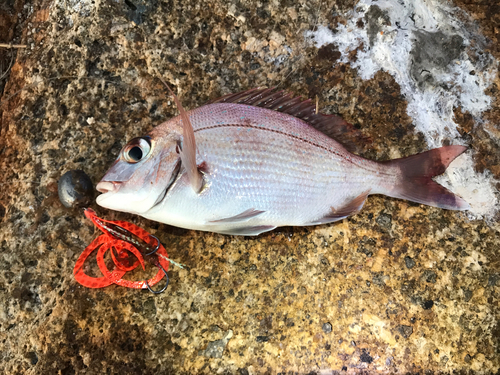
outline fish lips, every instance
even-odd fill
[[[106,207],[106,200],[114,195],[120,188],[120,182],[110,181],[100,181],[96,186],[96,190],[103,194],[100,194],[96,199],[97,204],[102,205],[100,206]]]
[[[105,194],[105,193],[117,191],[119,188],[119,182],[111,181],[100,181],[96,186],[96,190],[100,192],[101,193]]]
[[[135,214],[142,214],[148,211],[154,203],[154,199],[151,195],[151,191],[144,191],[140,194],[132,189],[129,189],[125,183],[113,181],[102,181],[96,185],[96,189],[102,193],[103,193],[96,198],[96,203],[105,208],[118,211],[134,213]]]

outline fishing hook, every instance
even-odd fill
[[[156,247],[149,253],[145,254],[145,256],[153,255],[153,254],[157,252],[160,246],[160,242],[159,240],[156,236],[149,234],[149,236],[155,239],[156,239],[157,243]]]
[[[146,279],[145,284],[147,286],[148,290],[154,294],[160,294],[165,291],[169,284],[169,278],[167,273],[160,263],[158,263],[158,267],[163,271],[166,277],[166,284],[162,289],[158,291],[154,291],[149,285],[148,281]]]

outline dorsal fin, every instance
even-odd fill
[[[300,97],[293,97],[293,95],[282,90],[278,91],[274,88],[256,88],[237,93],[229,94],[210,101],[206,104],[223,103],[245,104],[270,109],[289,114],[306,122],[317,130],[334,139],[340,143],[350,151],[357,151],[360,143],[364,143],[371,142],[369,138],[365,136],[351,124],[347,122],[340,117],[335,115],[327,115],[320,113],[316,113],[316,106],[310,99],[304,100]]]

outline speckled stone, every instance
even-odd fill
[[[422,135],[415,133],[398,86],[390,75],[379,71],[373,79],[364,82],[348,64],[331,64],[341,56],[333,45],[317,49],[307,45],[302,34],[319,23],[335,27],[356,1],[321,1],[314,3],[287,1],[257,2],[253,1],[41,0],[32,4],[18,0],[1,5],[0,36],[29,45],[17,54],[17,59],[5,81],[0,117],[0,372],[7,374],[223,374],[440,373],[464,372],[493,373],[500,370],[500,303],[499,222],[470,221],[463,214],[378,196],[370,197],[361,213],[339,223],[307,228],[281,228],[258,237],[235,237],[179,229],[93,206],[101,217],[131,221],[159,237],[172,258],[187,265],[186,269],[171,268],[169,290],[161,295],[114,286],[95,290],[77,285],[72,274],[76,258],[97,234],[81,210],[63,207],[57,198],[57,181],[67,170],[81,169],[97,183],[126,142],[176,114],[174,104],[157,77],[158,71],[175,89],[186,108],[193,108],[216,96],[255,87],[275,85],[319,100],[321,106],[355,124],[372,142],[362,146],[362,156],[385,161],[395,149],[402,157],[427,149]],[[474,126],[470,116],[456,108],[457,120],[466,131],[477,154],[477,170],[487,169],[500,179],[498,78],[488,91],[494,100],[482,126]],[[498,4],[458,0],[458,4],[475,17],[482,31],[491,41],[488,51],[500,60]]]

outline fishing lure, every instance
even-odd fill
[[[166,251],[159,239],[133,224],[125,221],[111,221],[102,219],[97,216],[94,210],[88,208],[84,211],[86,216],[104,233],[98,237],[85,249],[76,262],[73,273],[77,282],[84,286],[91,288],[100,288],[115,284],[134,289],[147,289],[156,294],[162,292],[167,288],[169,281],[167,272],[170,264]],[[133,281],[122,279],[126,273],[133,270],[140,264],[145,270],[144,258],[159,268],[158,273],[152,278],[148,280]],[[92,277],[84,273],[83,269],[84,261],[97,249],[96,261],[103,277]],[[116,269],[110,271],[107,267],[104,260],[105,253],[109,250]],[[167,280],[166,285],[159,291],[154,291],[151,287],[159,282],[165,276]],[[136,260],[130,264],[131,255],[135,256]]]

